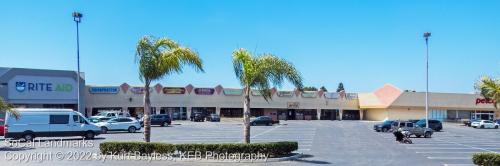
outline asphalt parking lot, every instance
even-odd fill
[[[477,129],[453,123],[446,123],[442,132],[435,132],[432,138],[412,138],[413,144],[401,144],[401,146],[408,150],[412,151],[417,155],[424,156],[426,159],[434,161],[446,166],[463,166],[474,165],[471,159],[473,153],[482,152],[500,152],[500,143],[498,140],[498,136],[500,133],[500,129]],[[391,133],[379,133],[380,136],[392,141],[394,138]]]
[[[282,121],[280,125],[252,127],[252,142],[279,141],[299,141],[298,153],[304,153],[303,158],[293,161],[262,163],[231,163],[235,165],[311,165],[315,164],[330,165],[438,165],[460,166],[472,164],[471,157],[473,152],[485,152],[489,151],[500,152],[500,142],[496,142],[496,136],[500,130],[490,129],[475,129],[455,124],[444,124],[443,132],[436,132],[432,138],[412,138],[414,144],[410,145],[395,143],[392,133],[382,133],[374,132],[372,127],[375,122],[357,121]],[[170,127],[152,127],[152,142],[181,143],[234,143],[242,141],[242,125],[238,122],[202,122],[174,121]],[[6,154],[18,153],[22,154],[55,152],[59,151],[66,152],[76,151],[81,152],[98,152],[99,143],[107,141],[140,141],[143,137],[142,133],[113,132],[113,133],[98,136],[96,140],[91,140],[92,146],[80,148],[28,147],[29,148],[11,147],[0,144],[0,159],[11,165],[69,165],[76,161],[51,161],[22,163],[15,161],[7,161]],[[114,161],[79,161],[78,165],[134,165],[146,163],[150,165],[218,165],[222,163],[159,161]],[[79,137],[63,138],[64,142],[78,142]],[[56,140],[60,138],[43,138],[42,140]]]

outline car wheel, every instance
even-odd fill
[[[269,126],[273,125],[270,123],[265,124],[268,126]]]
[[[250,125],[254,126],[258,125],[254,122]]]
[[[162,126],[165,127],[167,127],[169,125],[168,122],[164,122]]]
[[[483,129],[484,127],[484,125],[481,125],[480,128]]]
[[[128,132],[131,133],[135,133],[136,132],[136,128],[132,126],[128,128]]]
[[[380,132],[380,130],[375,130],[376,132]]]
[[[32,134],[26,134],[24,135],[23,135],[22,139],[25,139],[22,141],[30,142],[34,140],[35,136]]]
[[[108,128],[106,127],[101,127],[101,133],[103,134],[107,134],[108,130]]]
[[[84,137],[86,137],[84,138],[90,140],[94,139],[95,135],[93,132],[89,131],[87,131]]]
[[[386,128],[382,128],[382,132],[387,132],[389,130]]]
[[[418,138],[420,138],[422,136],[420,135],[414,135]]]
[[[495,129],[498,129],[500,127],[497,125],[496,124]]]
[[[426,132],[424,135],[425,138],[430,138],[431,137],[431,133],[430,132]]]

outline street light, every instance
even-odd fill
[[[77,86],[77,109],[79,113],[80,111],[80,64],[79,47],[79,24],[83,15],[81,13],[77,12],[73,12],[72,15],[76,24],[76,33],[77,39],[76,37],[77,49]]]
[[[431,33],[429,32],[425,32],[423,36],[425,38],[426,46],[426,87],[425,100],[425,104],[426,118],[425,116],[426,123],[426,127],[429,127],[428,118],[428,108],[429,110],[428,102],[429,80],[428,76],[429,74],[429,53],[428,40],[431,35]]]

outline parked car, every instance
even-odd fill
[[[205,117],[204,114],[200,113],[194,113],[193,115],[192,113],[190,120],[191,118],[191,121],[197,122],[201,122],[205,121]]]
[[[486,120],[483,120],[479,121],[475,121],[471,123],[471,126],[475,128],[493,128],[498,129],[499,127],[500,126],[496,123],[492,121]]]
[[[377,124],[374,125],[374,130],[378,132],[386,132],[390,130],[393,126],[397,126],[398,121],[389,120],[384,121],[383,123]]]
[[[20,116],[19,120],[13,117],[10,112],[6,114],[5,123],[5,138],[17,139],[21,139],[24,141],[31,141],[36,137],[53,137],[76,136],[82,136],[87,139],[91,139],[102,133],[99,127],[89,122],[81,113],[68,109],[35,109],[31,108],[29,109],[16,109]]]
[[[279,123],[279,121],[273,121],[273,119],[271,117],[267,116],[260,116],[255,119],[250,121],[250,125],[252,126],[263,125],[269,126],[275,124],[275,123]]]
[[[91,118],[101,118],[106,117],[111,118],[126,117],[130,117],[130,114],[126,112],[114,111],[105,111],[101,112],[95,115],[96,116],[91,116]]]
[[[424,136],[425,138],[429,138],[431,137],[433,133],[433,129],[429,128],[422,127],[412,122],[404,122],[404,127],[401,128],[403,129],[401,130],[406,131],[406,135],[411,136],[413,135],[419,138],[419,137]]]
[[[156,114],[151,116],[151,125],[159,125],[163,127],[166,126],[171,125],[172,120],[168,114]],[[141,126],[144,126],[144,120],[142,117],[139,122],[140,122]]]
[[[90,117],[92,118],[88,118],[89,122],[94,123],[105,122],[113,118],[109,117]]]
[[[442,122],[438,120],[432,120],[430,119],[428,120],[429,124],[429,128],[433,129],[434,131],[438,131],[442,130],[443,126],[442,128]],[[425,123],[426,123],[426,120],[424,119],[422,119],[415,124],[421,127],[425,127],[423,128],[427,127]]]
[[[4,119],[1,119],[0,117],[0,136],[4,136],[5,132],[4,134],[5,131],[4,130]]]
[[[130,133],[135,133],[136,131],[141,129],[141,125],[140,125],[139,121],[136,120],[132,118],[127,118],[121,117],[123,118],[113,118],[109,120],[110,121],[96,123],[96,125],[100,127],[102,133],[105,134],[109,132],[107,131],[127,131]]]
[[[477,120],[477,122],[481,120],[473,119],[471,120],[467,120],[463,121],[464,125],[469,126],[467,127],[471,127],[472,122],[476,122]]]
[[[208,121],[213,122],[220,122],[220,116],[216,114],[212,114],[206,117],[207,122]]]

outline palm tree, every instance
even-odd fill
[[[478,89],[479,90],[481,95],[487,99],[492,100],[494,103],[494,107],[496,108],[498,107],[498,103],[500,103],[500,79],[493,79],[487,76],[483,76],[477,84],[476,82],[476,89]]]
[[[192,66],[197,71],[203,72],[202,61],[197,53],[188,48],[180,46],[177,42],[167,38],[162,38],[158,39],[149,36],[145,36],[140,39],[137,45],[136,54],[136,60],[139,64],[139,73],[141,81],[144,83],[144,131],[145,141],[150,142],[151,129],[150,122],[150,111],[151,106],[149,89],[152,81],[157,81],[174,73],[182,73],[182,66],[187,65]]]
[[[236,49],[232,55],[234,68],[236,77],[239,79],[240,83],[243,87],[244,93],[244,111],[243,115],[244,129],[244,143],[250,143],[250,94],[252,88],[256,88],[262,95],[265,100],[271,99],[272,95],[270,88],[272,84],[276,86],[281,86],[285,78],[299,89],[302,89],[302,79],[299,73],[292,64],[282,59],[270,54],[265,54],[260,56],[254,57],[246,49]]]
[[[19,114],[15,109],[14,111],[13,107],[6,102],[5,101],[1,96],[0,99],[0,112],[7,112],[12,114],[10,115],[13,115],[17,120],[20,116]]]

